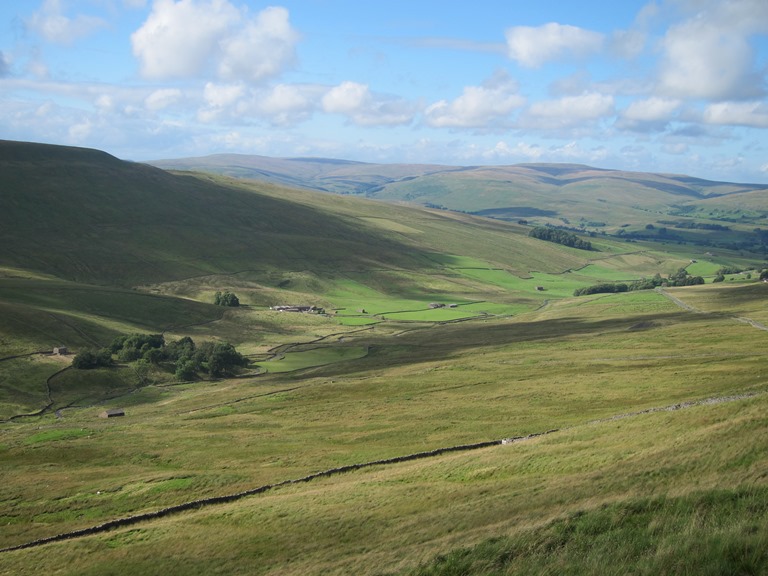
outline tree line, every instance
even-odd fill
[[[575,234],[561,229],[550,227],[535,227],[529,233],[530,237],[584,250],[593,250],[592,243],[581,238]]]
[[[704,279],[700,276],[693,276],[688,273],[685,268],[680,268],[678,271],[666,278],[657,273],[651,278],[644,278],[628,283],[602,283],[586,287],[579,288],[574,291],[574,296],[580,296],[601,293],[613,293],[652,289],[662,286],[667,286],[671,287],[682,286],[699,285],[704,284]]]

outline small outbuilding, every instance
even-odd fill
[[[111,418],[116,417],[125,416],[125,411],[121,408],[117,408],[115,409],[109,409],[105,410],[99,414],[99,417],[104,418]]]
[[[53,348],[52,353],[54,355],[66,355],[68,354],[68,350],[66,346],[59,346]]]

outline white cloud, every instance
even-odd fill
[[[564,25],[552,22],[538,27],[518,26],[507,29],[505,33],[506,37],[509,57],[526,67],[538,67],[548,61],[563,57],[583,56],[600,50],[604,39],[602,34],[569,25]]]
[[[40,9],[33,13],[27,23],[28,27],[48,41],[60,44],[70,44],[79,38],[86,36],[95,30],[105,25],[105,21],[96,17],[84,15],[80,15],[74,18],[70,18],[64,15],[61,0],[45,0]]]
[[[225,85],[209,82],[205,84],[203,96],[205,103],[209,106],[216,108],[224,108],[232,105],[244,96],[245,88],[242,84],[229,84]]]
[[[161,79],[199,76],[205,74],[215,74],[221,79],[255,82],[278,74],[293,61],[298,34],[290,25],[288,12],[284,8],[270,7],[251,17],[245,8],[239,10],[227,0],[156,0],[147,21],[131,36],[134,55],[139,59],[142,73],[147,78]]]
[[[178,102],[182,95],[181,91],[177,89],[158,89],[145,98],[145,105],[148,110],[153,111],[158,111],[166,108]]]
[[[519,88],[516,82],[504,73],[499,73],[480,86],[468,86],[464,88],[462,95],[450,102],[441,100],[430,105],[425,111],[425,122],[432,127],[445,128],[480,128],[489,127],[494,123],[507,119],[511,113],[525,104],[525,98],[518,93]]]
[[[504,141],[500,141],[491,149],[486,151],[481,155],[487,160],[497,160],[501,161],[520,160],[535,162],[540,160],[546,151],[540,146],[536,144],[530,144],[523,142],[519,142],[512,146]]]
[[[755,97],[763,92],[763,81],[754,68],[755,55],[749,38],[754,34],[768,31],[768,4],[762,0],[729,0],[717,2],[704,0],[695,4],[695,14],[680,24],[670,27],[662,43],[663,55],[658,82],[661,93],[675,97],[719,100]]]
[[[270,123],[274,125],[293,125],[308,118],[317,107],[322,97],[322,93],[325,89],[319,86],[309,85],[297,85],[279,84],[274,87],[258,101],[257,108],[260,113],[268,118]]]
[[[238,11],[226,1],[200,2],[193,0],[157,0],[147,20],[131,37],[134,55],[141,61],[141,70],[143,75],[149,78],[161,78],[193,76],[201,73],[217,50],[219,41],[237,21]]]
[[[403,99],[382,96],[373,94],[367,85],[349,81],[345,81],[329,90],[322,98],[322,109],[328,113],[345,115],[355,124],[363,126],[386,125],[404,125],[412,122],[414,113],[414,106]]]
[[[114,99],[111,95],[107,94],[102,94],[97,97],[94,103],[96,108],[103,113],[109,113],[113,111],[115,104]]]
[[[682,103],[678,100],[652,97],[647,99],[635,101],[630,104],[625,111],[622,116],[627,119],[639,121],[652,121],[669,120]]]
[[[241,83],[233,84],[216,84],[208,81],[203,90],[203,98],[204,106],[198,110],[197,117],[201,122],[210,123],[228,121],[237,118],[241,123],[246,119],[242,117],[247,111],[247,104],[245,100],[248,95],[245,85]]]
[[[235,35],[221,39],[222,57],[219,63],[219,75],[227,80],[239,79],[257,82],[263,78],[277,75],[295,59],[294,49],[300,35],[290,26],[288,10],[278,7],[268,7],[261,12]]]
[[[326,112],[344,114],[352,114],[357,110],[363,107],[370,98],[370,91],[367,85],[350,81],[346,81],[341,84],[329,90],[322,100],[323,107]]]
[[[681,101],[674,99],[669,99],[658,97],[651,97],[646,99],[634,101],[623,111],[617,123],[618,128],[633,130],[642,132],[662,130],[670,121],[674,119],[681,105]]]
[[[574,127],[591,123],[614,114],[614,100],[612,96],[594,92],[590,92],[575,96],[566,96],[559,99],[539,101],[532,104],[527,111],[523,123],[525,127],[546,129]]]
[[[735,125],[746,126],[756,128],[768,128],[768,105],[764,102],[722,102],[709,105],[705,110],[703,116],[703,120],[708,124]]]
[[[7,76],[10,72],[10,63],[5,54],[0,50],[0,77]]]

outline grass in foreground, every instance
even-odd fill
[[[768,479],[765,475],[768,447],[767,396],[582,425],[521,443],[366,470],[285,488],[242,500],[99,535],[0,555],[0,570],[21,574],[58,569],[61,574],[99,574],[113,565],[126,575],[153,573],[184,574],[237,573],[260,574],[380,574],[385,573],[442,574],[612,574],[631,573],[760,574],[765,568],[765,523],[768,518]],[[123,491],[141,491],[155,497],[190,485],[177,473],[142,484],[127,484]]]

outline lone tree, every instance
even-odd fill
[[[240,304],[238,297],[234,293],[227,291],[223,292],[217,291],[214,298],[214,304],[216,305],[232,307],[238,307]]]

